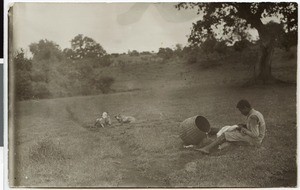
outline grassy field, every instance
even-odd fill
[[[109,187],[266,187],[295,186],[297,173],[296,156],[297,135],[296,120],[296,85],[284,85],[241,87],[251,75],[249,69],[238,63],[229,63],[216,67],[204,69],[196,65],[185,65],[179,62],[161,63],[151,63],[147,64],[131,64],[111,67],[104,69],[103,73],[115,76],[116,82],[113,87],[117,93],[94,96],[76,97],[45,100],[35,100],[18,102],[15,109],[15,135],[15,186],[34,186],[39,187],[62,186],[82,187],[86,186]],[[219,127],[239,123],[246,120],[235,107],[237,102],[243,98],[249,99],[255,109],[260,110],[265,117],[267,125],[266,137],[262,147],[256,148],[241,146],[232,146],[225,150],[215,152],[208,156],[191,150],[184,149],[179,134],[180,130],[179,126],[180,122],[189,117],[196,115],[204,115],[213,127]],[[120,113],[133,116],[137,119],[137,123],[120,125],[114,119],[112,128],[90,129],[95,120],[103,111],[107,111],[112,117]],[[291,81],[296,81],[296,58],[288,60],[274,57],[274,76]]]

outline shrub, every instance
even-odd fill
[[[189,64],[193,64],[197,62],[197,54],[195,53],[190,53],[187,57],[187,63]]]
[[[30,78],[30,74],[27,72],[17,71],[15,78],[16,78],[16,83],[15,81],[16,87],[15,85],[16,91],[16,96],[17,100],[23,100],[30,99],[32,95],[32,88]]]
[[[134,50],[130,51],[129,49],[128,54],[128,55],[133,56],[139,56],[139,52],[136,50]]]
[[[214,37],[210,37],[208,38],[203,42],[202,42],[200,46],[203,52],[207,55],[214,52],[216,50],[214,49],[217,43],[217,41]]]
[[[13,61],[14,63],[14,71],[16,96],[17,100],[23,100],[30,99],[32,95],[31,92],[32,91],[31,86],[31,74],[32,64],[32,60],[25,57],[25,53],[23,49],[22,49],[18,51],[17,51],[15,56],[14,57]]]
[[[218,42],[215,44],[214,51],[218,53],[218,55],[225,55],[227,52],[227,46],[225,41],[220,41],[222,42]]]
[[[157,54],[159,57],[163,58],[163,60],[167,60],[171,58],[173,55],[173,50],[170,48],[159,48],[159,50]]]
[[[112,89],[111,88],[112,84],[116,81],[115,80],[113,77],[103,76],[102,77],[96,78],[94,80],[95,87],[99,90],[101,90],[101,92],[107,94],[105,93],[109,93]]]
[[[247,40],[240,40],[242,41],[238,41],[234,44],[233,48],[234,46],[235,51],[241,52],[245,50],[246,48],[250,47],[251,43]]]
[[[110,58],[110,56],[107,55],[103,56],[101,59],[100,57],[100,62],[101,66],[105,66],[103,67],[109,66],[113,63],[112,62]]]
[[[185,47],[183,50],[183,56],[186,61],[186,63],[191,64],[197,63],[199,60],[201,56],[202,52],[200,48],[198,47]]]
[[[49,89],[47,87],[47,83],[43,82],[32,82],[32,93],[34,98],[42,99],[45,98],[50,98],[51,95]]]

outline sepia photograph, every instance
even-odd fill
[[[298,27],[298,4],[294,2],[153,2],[76,3],[16,2],[11,4],[8,13],[8,175],[9,187],[60,188],[220,188],[244,188],[297,187],[297,59]]]

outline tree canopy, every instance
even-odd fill
[[[287,49],[292,46],[297,44],[298,26],[298,7],[296,2],[282,2],[274,3],[268,2],[256,3],[239,3],[233,2],[211,3],[203,3],[193,2],[191,3],[178,3],[176,6],[177,9],[197,9],[197,14],[201,17],[195,24],[194,22],[188,41],[193,46],[198,46],[211,37],[211,35],[218,36],[219,34],[219,40],[234,43],[234,42],[248,39],[250,30],[256,30],[258,34],[258,40],[261,50],[261,56],[254,73],[254,79],[255,83],[259,82],[263,82],[264,84],[275,81],[271,73],[271,67],[273,51],[275,46],[278,45]]]
[[[31,52],[33,55],[33,60],[47,60],[56,59],[61,60],[63,57],[63,55],[59,45],[54,42],[53,42],[46,39],[45,40],[41,40],[37,43],[33,43],[29,45],[29,48]]]
[[[279,2],[281,3],[242,3],[226,2],[222,3],[180,3],[175,6],[179,9],[197,8],[198,14],[202,16],[202,18],[194,24],[189,38],[189,42],[196,45],[202,42],[210,35],[214,33],[214,29],[221,27],[222,29],[222,36],[232,41],[239,39],[242,39],[249,29],[257,29],[260,39],[265,39],[269,38],[268,36],[272,37],[272,34],[277,34],[269,31],[275,28],[275,25],[268,27],[264,23],[264,19],[277,18],[280,22],[280,27],[277,27],[281,34],[292,35],[296,36],[298,27],[297,20],[298,16],[297,11],[297,3]]]
[[[71,41],[71,49],[65,49],[64,52],[69,58],[74,59],[93,58],[100,58],[108,54],[105,51],[102,46],[93,39],[89,37],[85,36],[81,35],[83,34],[78,34],[78,35],[74,37]]]

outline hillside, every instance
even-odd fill
[[[15,184],[22,186],[36,186],[40,187],[55,186],[66,186],[83,187],[87,186],[116,187],[255,187],[291,186],[296,185],[296,146],[297,142],[296,115],[296,85],[283,85],[240,87],[251,77],[252,73],[248,66],[240,63],[240,58],[231,58],[220,60],[221,65],[204,68],[196,64],[191,65],[183,64],[181,60],[172,60],[168,62],[153,62],[141,63],[137,60],[132,64],[114,65],[104,68],[101,72],[105,75],[114,77],[116,82],[112,86],[114,93],[91,96],[72,97],[52,99],[19,101],[15,106],[15,139]],[[179,126],[180,122],[189,117],[196,115],[204,115],[213,127],[219,127],[239,123],[245,119],[235,107],[237,101],[243,98],[248,99],[256,109],[264,114],[267,124],[267,135],[263,146],[258,149],[247,147],[236,146],[224,151],[217,151],[208,157],[196,152],[182,148],[182,142],[178,136],[180,131]],[[296,57],[287,60],[282,51],[274,59],[273,75],[294,82],[296,78]],[[107,111],[112,118],[119,113],[133,116],[137,119],[137,123],[120,125],[113,118],[113,127],[97,129],[91,128],[95,120],[103,111]]]

